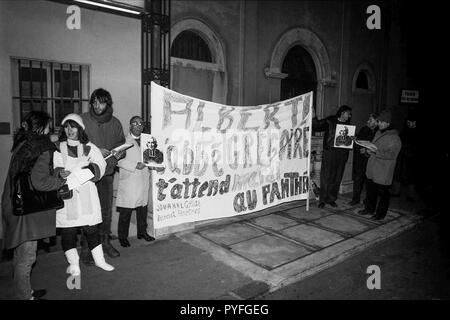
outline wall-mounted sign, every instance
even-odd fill
[[[400,103],[407,104],[415,104],[419,103],[419,91],[417,90],[410,90],[402,89],[401,92],[401,96]]]

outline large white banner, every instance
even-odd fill
[[[250,106],[228,106],[198,99],[178,93],[152,83],[151,88],[152,134],[161,153],[159,159],[166,169],[161,172],[154,172],[152,182],[153,208],[153,221],[155,229],[184,223],[246,214],[268,208],[281,203],[309,198],[309,161],[310,157],[312,92],[283,101],[266,105]]]

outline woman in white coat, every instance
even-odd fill
[[[119,241],[122,247],[129,247],[128,235],[132,210],[136,210],[137,230],[137,238],[151,241],[155,239],[147,234],[147,210],[150,179],[150,170],[141,162],[140,141],[140,137],[143,130],[143,122],[140,116],[135,116],[130,119],[130,132],[126,138],[126,142],[134,145],[127,150],[126,157],[118,162],[119,174],[118,188],[116,202],[116,208],[119,213],[118,230]]]
[[[88,140],[82,118],[76,114],[69,114],[63,119],[62,124],[63,129],[59,139],[59,152],[54,152],[54,168],[59,170],[61,176],[67,179],[69,188],[73,188],[70,196],[64,200],[64,208],[56,211],[56,227],[61,229],[61,244],[69,264],[67,272],[74,276],[80,276],[79,259],[77,248],[77,231],[80,226],[85,235],[94,260],[96,265],[106,271],[113,271],[114,267],[105,262],[98,227],[102,220],[100,203],[95,183],[105,174],[106,163],[100,150]]]

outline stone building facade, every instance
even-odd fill
[[[318,117],[323,117],[334,114],[340,105],[347,104],[353,108],[353,123],[359,127],[363,125],[369,113],[385,107],[393,108],[395,120],[400,124],[406,112],[399,105],[400,89],[410,86],[406,75],[399,15],[401,4],[396,1],[233,1],[194,1],[171,0],[171,89],[199,98],[230,105],[244,106],[275,102],[313,90]],[[3,130],[0,135],[0,182],[5,180],[14,130],[20,125],[21,108],[29,109],[31,100],[58,119],[68,112],[82,112],[87,110],[89,92],[101,86],[112,92],[115,113],[127,131],[129,117],[141,113],[141,20],[110,13],[81,8],[81,29],[69,30],[66,25],[68,4],[51,1],[24,1],[0,1],[0,83],[3,93],[0,97],[0,116]],[[79,83],[77,89],[71,88],[70,99],[54,95],[58,87],[61,93],[67,74]],[[374,4],[380,9],[380,29],[368,29],[367,22],[373,13],[367,9]],[[351,159],[350,155],[341,191],[351,191]],[[28,82],[28,91],[36,95],[25,101],[16,92],[22,88],[19,79]],[[320,157],[320,136],[312,142]],[[42,86],[43,73],[46,84]],[[47,94],[53,97],[43,99]]]

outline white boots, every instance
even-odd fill
[[[102,244],[99,244],[98,246],[91,250],[92,255],[96,266],[106,271],[110,271],[114,270],[114,267],[105,262],[103,251]]]
[[[69,264],[69,266],[66,271],[67,273],[72,275],[73,276],[79,276],[80,274],[79,259],[78,252],[76,248],[73,248],[66,251],[65,250],[65,255]]]
[[[80,276],[79,257],[78,252],[76,248],[65,251],[65,255],[69,264],[69,265],[66,271],[69,274],[73,276]],[[91,251],[96,266],[106,271],[110,271],[114,270],[114,267],[110,265],[105,261],[103,253],[102,245],[100,244]]]

